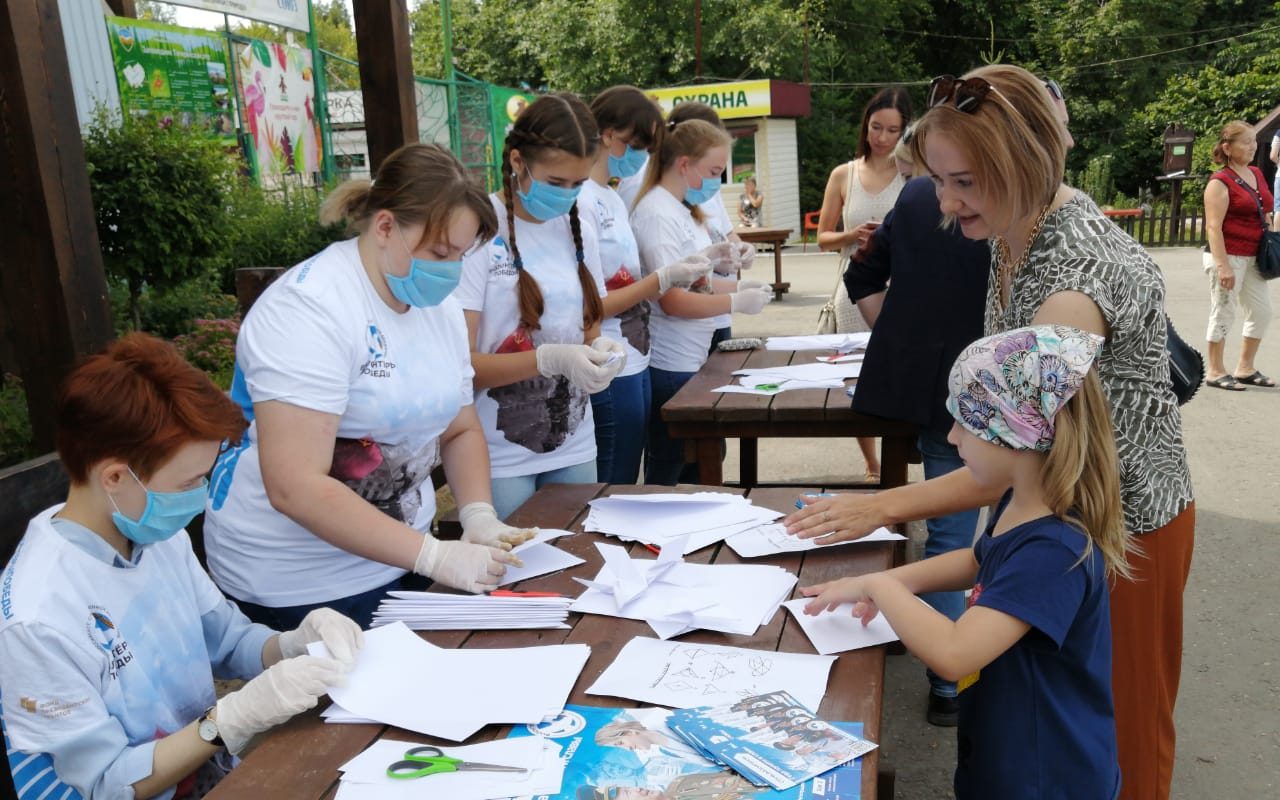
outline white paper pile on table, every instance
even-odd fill
[[[509,565],[500,585],[507,585],[523,580],[554,572],[584,563],[584,560],[548,543],[551,539],[574,534],[570,531],[558,529],[541,529],[533,538],[513,548],[511,552],[518,555],[524,564],[519,567]]]
[[[593,581],[574,578],[589,588],[572,605],[571,610],[645,621],[663,640],[698,628],[748,635],[770,620],[783,600],[788,597],[797,580],[796,576],[779,567],[763,565],[712,565],[683,563],[679,543],[664,549],[657,560],[632,560],[623,547],[596,543],[605,563]]]
[[[770,394],[799,389],[843,389],[845,379],[859,377],[862,366],[861,360],[838,363],[822,363],[816,362],[770,367],[736,369],[733,374],[739,377],[739,384],[730,384],[711,390],[724,393]]]
[[[831,656],[777,652],[697,643],[665,642],[638,635],[627,643],[593,685],[585,691],[589,694],[615,696],[677,708],[690,708],[734,702],[744,697],[778,691],[787,691],[808,708],[817,708],[824,697],[830,669],[835,659]]]
[[[399,622],[413,630],[459,630],[568,628],[566,621],[572,599],[567,597],[466,595],[415,591],[391,590],[374,613],[372,625],[376,627]]]
[[[391,778],[386,773],[388,765],[405,758],[405,753],[420,744],[389,739],[379,740],[353,759],[339,768],[342,774],[335,800],[420,800],[424,798],[447,798],[451,800],[492,800],[517,796],[555,795],[561,791],[564,769],[560,745],[547,738],[535,737],[503,739],[476,745],[442,748],[446,756],[475,762],[525,768],[526,772],[518,773],[467,771],[440,773],[413,779]]]
[[[853,603],[842,604],[832,611],[825,611],[815,616],[805,615],[804,608],[813,598],[801,597],[782,604],[794,617],[817,651],[824,655],[843,652],[896,641],[900,638],[882,614],[878,614],[869,624],[864,626],[861,620],[852,615]]]
[[[366,631],[364,645],[345,685],[331,687],[328,693],[340,710],[329,713],[325,718],[357,717],[459,742],[488,724],[535,723],[561,710],[591,651],[586,644],[540,646],[509,649],[443,649],[424,641],[402,624],[396,623]],[[312,654],[326,654],[322,642],[309,645]]]
[[[866,348],[871,335],[869,331],[851,333],[823,334],[788,336],[771,336],[766,339],[766,350],[836,350],[844,353]]]
[[[784,515],[771,509],[756,506],[749,500],[738,494],[713,492],[699,492],[690,494],[613,495],[591,501],[583,529],[614,536],[625,541],[638,541],[663,548],[685,538],[682,554],[688,554],[742,531],[774,520]]]
[[[837,546],[844,544],[854,544],[905,540],[906,537],[882,527],[861,538],[830,544],[823,544],[820,537],[809,539],[802,539],[786,532],[785,526],[778,524],[766,524],[736,534],[726,539],[726,543],[739,557],[748,558],[774,555],[784,552],[797,552]]]

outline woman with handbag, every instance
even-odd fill
[[[907,91],[901,87],[888,87],[878,92],[864,108],[854,160],[837,166],[829,177],[819,218],[817,241],[820,250],[840,252],[836,285],[830,299],[819,315],[819,333],[863,331],[869,327],[849,298],[843,283],[843,276],[851,255],[865,244],[895,203],[905,182],[892,155],[913,114]],[[874,438],[859,436],[858,443],[866,464],[866,481],[879,482],[880,466]],[[838,222],[843,230],[836,231]]]
[[[1063,184],[1066,151],[1065,130],[1040,79],[1020,67],[990,64],[960,78],[936,77],[929,90],[929,110],[914,127],[913,154],[932,176],[944,216],[956,221],[967,239],[993,239],[993,258],[984,327],[988,334],[1029,325],[1054,324],[1083,328],[1106,338],[1096,365],[1110,406],[1122,476],[1121,493],[1126,525],[1141,552],[1128,562],[1135,579],[1114,581],[1110,595],[1113,651],[1112,674],[1124,800],[1161,800],[1169,796],[1176,738],[1173,716],[1182,662],[1183,596],[1194,545],[1195,510],[1177,403],[1169,378],[1163,276],[1145,249],[1106,218],[1091,198]],[[814,500],[784,521],[792,534],[831,543],[859,538],[877,527],[991,504],[1004,490],[983,488],[968,467],[926,481],[873,494],[845,494]],[[978,418],[990,413],[990,402],[978,396],[961,411]]]
[[[1257,145],[1252,126],[1242,121],[1234,121],[1225,125],[1213,150],[1213,160],[1224,167],[1208,181],[1204,194],[1208,248],[1204,256],[1204,269],[1210,277],[1210,313],[1206,338],[1208,342],[1207,386],[1232,391],[1243,391],[1246,384],[1263,387],[1275,387],[1276,382],[1255,368],[1254,360],[1272,313],[1268,284],[1259,268],[1258,253],[1264,235],[1269,228],[1273,197],[1260,170],[1252,164]],[[1242,348],[1233,374],[1226,371],[1224,361],[1225,339],[1232,325],[1237,303],[1244,309]]]

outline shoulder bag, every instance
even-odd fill
[[[1255,200],[1263,233],[1256,258],[1258,270],[1264,279],[1271,280],[1280,277],[1280,232],[1272,231],[1266,223],[1265,214],[1259,192],[1252,188],[1232,171],[1231,176],[1238,184],[1252,195]]]
[[[1166,314],[1167,336],[1167,350],[1169,358],[1170,379],[1173,392],[1177,399],[1178,405],[1185,405],[1197,392],[1205,377],[1205,368],[1202,354],[1180,337]]]

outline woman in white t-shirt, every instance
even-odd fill
[[[641,277],[639,250],[623,200],[610,183],[638,174],[648,159],[663,123],[661,109],[637,87],[621,85],[608,88],[593,100],[590,107],[601,134],[602,145],[578,201],[585,220],[595,228],[605,288],[603,335],[622,343],[628,357],[624,368],[604,390],[591,395],[596,434],[598,480],[612,484],[634,484],[638,478],[650,411],[649,350],[649,300],[655,299],[672,286],[687,287],[711,270],[710,254],[693,255]]]
[[[507,137],[502,159],[503,192],[489,197],[498,219],[497,234],[466,257],[458,298],[465,312],[475,376],[476,404],[490,453],[494,503],[504,517],[547,483],[588,483],[597,481],[594,422],[589,396],[604,389],[626,364],[626,352],[622,344],[600,334],[604,289],[595,226],[581,223],[577,201],[581,188],[588,179],[601,139],[589,108],[571,94],[550,94],[539,98],[520,113]]]
[[[639,245],[642,268],[646,273],[705,249],[712,243],[705,217],[698,206],[719,191],[720,176],[726,168],[730,138],[725,131],[699,119],[666,126],[631,216],[632,227]],[[766,288],[739,288],[736,280],[718,278],[696,282],[690,289],[671,289],[652,307],[650,367],[652,413],[646,446],[645,483],[668,485],[694,480],[692,474],[681,475],[685,465],[683,441],[671,439],[658,411],[705,363],[718,315],[733,312],[758,314],[773,296]]]
[[[496,230],[496,219],[483,193],[452,154],[436,145],[411,144],[395,151],[380,165],[374,182],[351,181],[333,190],[322,209],[323,220],[350,219],[359,236],[333,245],[282,275],[255,303],[240,329],[232,394],[251,424],[242,442],[220,456],[214,468],[204,530],[211,574],[252,620],[287,629],[316,605],[332,606],[366,627],[386,591],[413,585],[409,571],[455,588],[478,592],[494,588],[515,558],[504,551],[532,534],[501,524],[490,503],[488,452],[472,401],[472,376],[463,311],[450,295],[460,276],[462,255]],[[463,541],[439,541],[429,534],[436,509],[431,471],[443,462],[464,526]]]

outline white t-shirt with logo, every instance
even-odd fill
[[[318,603],[375,589],[405,575],[405,569],[375,562],[333,546],[270,506],[261,472],[252,404],[273,400],[339,417],[331,474],[385,514],[427,533],[437,508],[430,473],[441,460],[439,438],[463,406],[472,403],[472,371],[463,310],[451,296],[437,306],[395,312],[379,298],[361,264],[355,239],[334,244],[281,276],[255,303],[240,329],[232,397],[242,408],[251,424],[240,446],[220,456],[213,471],[204,530],[209,568],[219,585],[234,597],[273,608]]]
[[[589,220],[594,225],[599,245],[599,257],[606,291],[623,287],[641,279],[640,259],[637,242],[631,229],[626,206],[615,190],[587,180],[577,201],[584,220]],[[602,334],[623,344],[627,354],[626,364],[618,376],[635,375],[645,370],[649,363],[649,332],[648,323],[650,312],[648,301],[641,301],[615,316],[606,318],[602,324]]]
[[[631,226],[639,246],[642,268],[646,276],[657,269],[703,250],[712,243],[706,226],[695,221],[686,207],[666,189],[656,186],[640,199],[631,215]],[[717,326],[715,318],[694,319],[670,316],[663,312],[659,302],[651,304],[650,332],[651,336],[650,365],[659,369],[677,372],[696,372],[706,360],[712,336]]]
[[[579,279],[575,246],[567,214],[540,224],[515,218],[516,245],[526,271],[538,283],[545,303],[539,330],[528,332],[520,322],[516,271],[510,247],[506,208],[497,194],[490,196],[499,220],[498,235],[465,257],[462,280],[455,294],[463,309],[480,312],[475,351],[486,353],[526,352],[546,343],[584,344],[582,286]],[[561,377],[549,378],[540,375],[511,384],[476,391],[475,404],[489,447],[491,475],[496,478],[536,475],[596,460],[594,420],[588,394]],[[593,276],[599,295],[605,295],[594,225],[580,217],[584,262]]]
[[[22,774],[23,797],[65,797],[65,785],[77,789],[82,797],[132,797],[132,784],[152,774],[155,740],[184,728],[215,703],[214,677],[250,679],[262,672],[262,648],[275,631],[252,623],[220,592],[197,562],[185,530],[164,541],[135,548],[127,561],[97,535],[68,520],[52,521],[62,504],[43,511],[31,521],[17,551],[0,576],[0,692],[11,767]],[[172,788],[157,797],[172,798]]]

